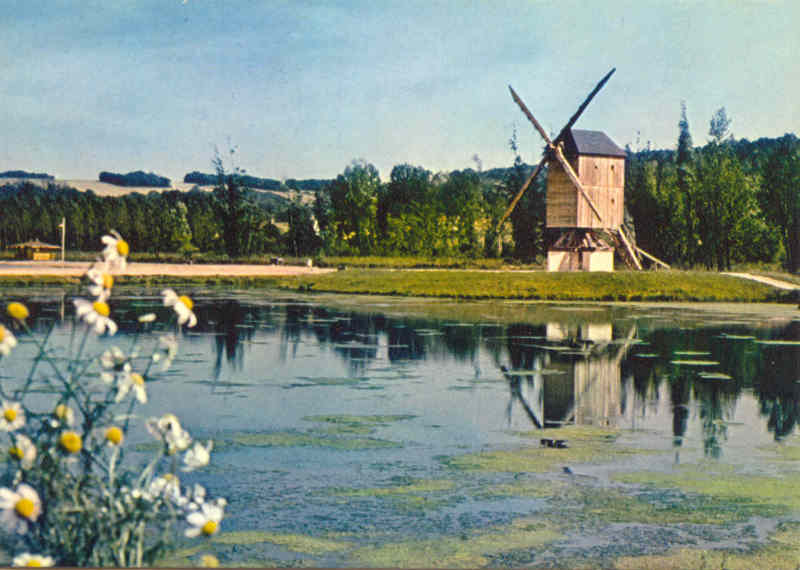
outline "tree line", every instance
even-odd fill
[[[333,181],[307,180],[317,190],[311,205],[253,190],[271,179],[254,179],[237,168],[226,170],[218,154],[214,159],[215,174],[190,173],[193,182],[214,185],[214,191],[168,192],[104,197],[51,184],[44,188],[25,181],[0,187],[0,248],[35,237],[48,241],[60,239],[57,226],[63,215],[68,219],[67,248],[91,251],[98,237],[112,227],[126,236],[135,250],[148,252],[185,251],[223,252],[232,258],[255,254],[424,256],[429,257],[502,257],[528,261],[541,260],[555,234],[545,228],[546,172],[531,186],[499,232],[496,225],[509,202],[531,172],[531,166],[521,160],[515,132],[509,142],[513,165],[483,172],[476,156],[476,168],[440,173],[403,163],[392,168],[388,181],[382,181],[377,169],[364,159],[351,162]],[[627,148],[625,187],[626,219],[633,225],[638,246],[674,266],[726,269],[740,262],[780,262],[792,272],[800,271],[800,141],[792,133],[776,139],[736,140],[730,133],[730,121],[723,107],[711,117],[706,145],[694,147],[684,105],[682,106],[675,149]]]
[[[736,140],[730,132],[731,121],[722,107],[710,119],[707,143],[700,147],[693,146],[684,103],[678,125],[679,135],[675,150],[628,149],[626,165],[626,203],[636,223],[636,236],[640,247],[669,262],[688,267],[699,265],[709,268],[726,269],[739,262],[780,262],[791,272],[800,272],[800,140],[792,133],[776,139],[762,138],[755,141]]]

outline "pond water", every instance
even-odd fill
[[[615,555],[660,552],[672,546],[731,546],[739,543],[742,531],[756,543],[789,515],[769,516],[759,512],[717,525],[680,526],[681,518],[627,520],[614,510],[590,519],[586,506],[594,490],[620,489],[642,501],[641,487],[623,486],[615,474],[643,470],[673,472],[677,466],[719,464],[754,475],[774,474],[777,468],[760,452],[794,437],[800,415],[800,321],[793,307],[765,312],[729,305],[716,308],[489,302],[466,303],[366,297],[327,297],[241,292],[231,296],[200,290],[194,294],[199,325],[181,335],[179,353],[170,370],[147,385],[151,402],[137,410],[144,417],[174,412],[195,438],[216,441],[210,467],[182,478],[203,483],[212,496],[226,496],[230,504],[215,548],[222,562],[259,565],[394,566],[555,564],[578,560],[606,560]],[[97,351],[114,344],[126,350],[138,315],[153,311],[166,315],[156,295],[138,294],[118,297],[112,307],[122,331],[90,348]],[[69,298],[29,297],[37,335],[57,321],[51,343],[68,345],[74,326]],[[519,448],[551,454],[545,468],[514,467]],[[14,358],[2,369],[3,383],[21,375],[23,358]],[[512,460],[511,467],[476,468],[485,458]],[[575,454],[593,441],[606,460]],[[575,482],[586,491],[580,498],[558,489]],[[566,449],[542,447],[541,439],[565,440]],[[23,342],[15,355],[33,354],[33,344]],[[606,449],[608,434],[626,453]],[[519,520],[527,521],[526,538],[519,538]],[[662,509],[667,498],[645,498]],[[148,442],[147,434],[137,433],[133,441]]]

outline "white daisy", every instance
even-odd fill
[[[0,353],[4,356],[8,356],[12,348],[13,348],[17,345],[17,341],[14,335],[6,328],[2,325],[0,325]]]
[[[8,452],[10,457],[19,462],[22,469],[30,469],[33,465],[37,456],[37,449],[30,438],[20,434],[15,436],[14,446],[10,447]]]
[[[172,414],[166,414],[160,418],[149,418],[146,422],[146,426],[149,432],[156,437],[162,439],[167,445],[169,454],[173,454],[177,451],[184,451],[191,443],[191,437],[186,430],[182,428],[177,417]]]
[[[108,304],[104,301],[97,301],[93,302],[83,299],[77,299],[72,302],[74,302],[76,309],[76,314],[89,325],[93,325],[94,329],[98,334],[102,334],[107,330],[110,335],[114,335],[118,328],[115,322],[109,318],[110,310]]]
[[[4,487],[0,489],[0,507],[3,511],[0,515],[0,521],[9,533],[24,534],[28,529],[29,524],[36,521],[41,512],[41,502],[38,495],[34,489],[26,484],[20,484],[15,491]]]
[[[116,402],[120,402],[128,393],[132,389],[137,400],[141,403],[147,403],[147,396],[144,377],[138,373],[132,372],[127,372],[129,373],[120,375],[117,387],[118,391],[115,400]]]
[[[0,430],[9,432],[14,431],[24,426],[26,421],[25,412],[20,403],[3,400],[0,409]]]
[[[23,553],[13,558],[12,565],[15,567],[51,567],[56,563],[52,557],[39,555],[37,554]]]
[[[99,358],[99,362],[103,370],[100,375],[101,379],[107,384],[111,384],[122,375],[130,373],[131,367],[129,363],[129,359],[122,350],[115,346],[103,352]]]
[[[204,446],[199,442],[195,442],[193,447],[186,452],[184,456],[184,466],[182,470],[187,472],[208,465],[210,460],[210,453],[213,447],[213,441],[209,440],[206,446]]]
[[[166,473],[165,475],[157,477],[151,482],[147,492],[150,496],[155,497],[161,496],[177,504],[181,505],[186,502],[186,498],[181,494],[180,485],[180,481],[178,477],[170,473]]]
[[[192,512],[187,515],[186,520],[192,526],[185,531],[185,536],[191,538],[201,535],[210,536],[218,532],[220,523],[224,514],[223,508],[217,505],[209,503],[203,503],[198,510]]]
[[[129,253],[129,245],[116,231],[112,230],[110,235],[104,235],[101,240],[105,247],[102,251],[103,259],[113,271],[125,271],[126,259]]]
[[[187,324],[190,328],[195,326],[197,322],[196,316],[192,310],[194,303],[188,296],[178,296],[174,290],[165,288],[162,292],[164,306],[173,307],[178,317],[178,321],[179,325]]]
[[[97,298],[98,301],[105,301],[110,295],[114,280],[113,276],[109,273],[104,265],[95,265],[87,271],[87,277],[91,283],[88,288],[90,294]]]

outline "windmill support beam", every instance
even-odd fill
[[[648,253],[637,246],[635,248],[638,253],[654,262],[655,263],[662,266],[667,269],[671,269],[671,266],[665,262]]]
[[[624,231],[622,227],[618,228],[618,233],[628,253],[633,261],[635,266],[637,270],[642,270],[641,262],[639,260],[630,242],[626,236]]]

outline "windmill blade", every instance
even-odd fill
[[[553,142],[556,144],[563,139],[563,138],[582,114],[591,101],[607,82],[616,70],[616,68],[612,68],[610,72],[603,77],[593,90],[579,107],[575,114],[570,119]]]
[[[513,100],[516,102],[526,116],[547,143],[549,147],[553,145],[553,143],[544,129],[541,125],[535,118],[522,100],[509,84],[509,89],[512,95]]]
[[[510,215],[529,186],[535,179],[548,160],[547,156],[545,156],[526,180],[504,213],[497,225],[495,231],[498,232],[505,221]]]

